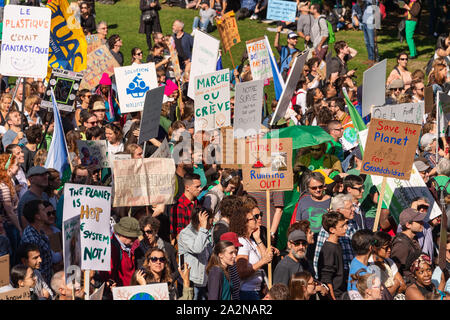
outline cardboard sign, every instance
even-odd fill
[[[47,74],[47,67],[49,56],[49,45],[51,22],[51,11],[47,8],[12,5],[6,5],[4,9],[3,22],[3,31],[1,47],[0,72],[3,75],[38,78],[45,78]]]
[[[113,300],[169,300],[168,283],[154,283],[152,284],[132,286],[118,287],[112,288]]]
[[[433,88],[432,86],[428,86],[424,88],[424,93],[425,109],[425,113],[427,113],[432,112],[434,105],[434,97]]]
[[[95,168],[106,168],[110,167],[109,159],[107,155],[107,144],[106,140],[77,140],[77,146],[79,151],[79,155],[81,163],[81,165],[86,166],[95,166]]]
[[[131,154],[108,154],[109,162],[109,164],[111,168],[112,170],[114,166],[114,161],[126,160],[131,159]]]
[[[361,171],[362,174],[377,175],[394,178],[402,180],[409,180],[411,173],[413,161],[421,130],[421,125],[411,124],[395,121],[372,118],[364,153],[363,158],[363,163]]]
[[[31,294],[29,286],[16,289],[12,290],[2,293],[0,293],[0,300],[8,300],[12,301],[17,300],[30,300]]]
[[[152,61],[151,63],[130,65],[132,66],[118,67],[114,68],[114,72],[116,79],[117,89],[120,105],[120,110],[122,114],[131,112],[142,111],[144,108],[144,103],[146,99],[145,93],[149,90],[158,87],[157,77],[156,72],[155,65]]]
[[[110,76],[114,74],[114,68],[121,67],[117,61],[111,54],[109,50],[106,45],[102,45],[102,46],[91,52],[87,56],[87,66],[83,73],[83,78],[80,84],[80,88],[92,90],[94,88],[98,85],[103,73],[106,73]]]
[[[210,73],[216,71],[217,60],[220,43],[220,41],[211,36],[196,29],[194,32],[194,42],[192,52],[191,66],[188,90],[188,95],[191,99],[195,99],[195,88],[194,84],[196,77],[202,75]]]
[[[293,186],[292,153],[292,138],[282,138],[280,139],[247,139],[246,144],[246,152],[249,156],[249,163],[242,166],[242,171],[244,190],[249,191],[282,190],[292,190]]]
[[[1,256],[0,259],[0,287],[2,287],[10,284],[10,258],[8,253],[7,255]]]
[[[258,134],[260,131],[264,93],[263,88],[264,84],[264,80],[256,80],[252,81],[246,82],[236,84],[234,119],[234,137],[237,138],[245,138],[244,137]]]
[[[229,69],[224,69],[215,72],[198,76],[194,78],[196,80],[191,84],[195,89],[195,96],[194,100],[195,112],[195,131],[204,130],[206,131],[230,125],[230,118],[231,114],[230,103],[230,78]]]
[[[154,138],[158,136],[158,130],[160,121],[160,117],[164,94],[165,86],[161,86],[150,90],[145,94],[145,102],[143,110],[142,118],[140,122],[140,131],[138,139],[138,144],[141,144],[150,139]]]
[[[270,125],[276,124],[285,115],[297,86],[297,84],[302,74],[303,68],[307,57],[307,53],[304,53],[303,55],[295,57],[293,62],[291,71],[289,73],[286,83],[286,85],[278,101],[277,107],[273,116],[271,120]]]
[[[68,209],[75,214],[79,216],[80,221],[81,255],[81,269],[86,270],[109,271],[111,259],[110,226],[111,198],[112,187],[75,184],[70,184],[66,183],[64,189],[64,210]]]
[[[267,19],[271,20],[280,21],[286,21],[295,22],[296,15],[297,9],[297,3],[292,1],[273,0],[269,0],[268,5],[267,15]]]
[[[370,112],[370,108],[373,106],[381,106],[385,104],[386,86],[385,88],[387,58],[383,60],[370,68],[363,72],[362,109],[362,117],[367,116]]]
[[[65,277],[66,281],[69,279],[69,274],[72,274],[69,269],[70,266],[76,266],[81,267],[81,252],[80,229],[80,217],[76,214],[76,210],[71,212],[64,212],[63,223],[63,256]],[[69,208],[71,204],[67,204],[67,208]],[[71,216],[71,218],[66,218],[66,216]],[[66,208],[66,204],[64,201],[64,205]]]
[[[246,41],[246,46],[253,80],[264,80],[273,78],[269,54],[265,39],[264,37]]]
[[[171,158],[171,154],[169,145],[166,138],[165,137],[160,146],[149,158]]]
[[[171,62],[174,74],[174,76],[176,79],[180,79],[181,77],[181,69],[180,67],[178,55],[175,46],[175,41],[172,36],[171,38],[170,36],[168,43],[168,47],[170,52],[170,62]]]
[[[161,204],[169,204],[173,202],[173,197],[175,189],[175,163],[173,159],[153,158],[146,158],[144,159],[139,159],[121,160],[119,165],[115,160],[113,173],[115,181],[114,186],[114,207],[135,206],[143,206]]]
[[[234,131],[233,127],[222,127],[220,130],[220,143],[219,154],[218,158],[220,159],[221,167],[224,168],[235,169],[239,169],[241,163],[245,163],[245,160],[239,161],[239,158],[245,157],[245,139],[238,139],[234,138]]]
[[[234,11],[230,11],[221,16],[221,18],[216,20],[216,24],[222,41],[222,46],[225,52],[227,52],[236,44],[241,42],[240,36],[237,25]]]
[[[53,107],[51,99],[51,89],[53,89],[58,109],[61,110],[70,112],[73,111],[73,108],[76,96],[80,86],[81,81],[83,77],[83,73],[70,71],[61,69],[52,69],[52,71],[48,85],[41,103],[41,107],[51,108]]]
[[[87,49],[87,54],[95,50],[101,46],[102,46],[102,43],[97,34],[92,34],[94,35],[86,35]]]
[[[373,118],[392,120],[409,123],[422,124],[423,120],[424,112],[424,102],[419,102],[417,103],[409,103],[390,105],[383,106],[377,107],[373,107],[371,113]]]

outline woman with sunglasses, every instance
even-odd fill
[[[154,283],[167,283],[169,288],[169,300],[178,300],[177,292],[175,285],[176,280],[171,277],[171,270],[168,264],[168,259],[164,251],[156,247],[155,247],[148,250],[145,255],[145,260],[143,265],[140,269],[136,270],[131,279],[130,286],[139,285],[144,285]],[[187,264],[185,264],[183,270],[178,269],[183,279],[183,296],[179,300],[192,300],[193,294],[193,288],[190,288],[189,281],[189,273],[190,269]]]
[[[273,257],[273,252],[265,246],[261,239],[261,231],[257,224],[260,217],[260,211],[257,206],[257,201],[253,197],[247,196],[244,200],[244,204],[241,211],[231,216],[230,221],[230,231],[237,233],[239,242],[243,245],[238,250],[236,260],[237,268],[241,281],[240,300],[260,300],[262,296],[260,294],[263,288],[264,274],[263,266],[271,262]]]
[[[374,239],[372,249],[372,254],[369,258],[368,262],[371,267],[378,275],[382,283],[388,290],[392,297],[398,295],[397,299],[404,300],[404,296],[402,293],[405,291],[406,287],[405,283],[394,261],[389,257],[392,249],[391,244],[391,237],[387,232],[379,231],[374,234]]]
[[[138,47],[134,47],[131,51],[131,55],[132,57],[131,61],[131,65],[142,64],[143,55],[143,51],[139,48]]]
[[[401,79],[403,82],[404,86],[404,90],[406,90],[410,87],[412,79],[411,73],[407,68],[408,61],[408,57],[407,53],[403,52],[402,52],[398,54],[397,59],[397,64],[393,69],[389,75],[385,85],[389,86],[393,80],[397,79]]]
[[[306,271],[302,271],[292,275],[289,282],[289,296],[291,300],[309,300],[311,296],[316,293],[316,288],[318,284],[314,279],[310,273]]]

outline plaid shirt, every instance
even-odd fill
[[[351,262],[353,260],[354,256],[351,243],[351,239],[354,234],[360,229],[354,220],[348,220],[348,225],[345,237],[339,237],[339,244],[341,245],[343,256],[344,266],[344,270],[349,271]],[[313,260],[313,264],[316,275],[318,275],[318,264],[320,252],[322,247],[324,243],[329,237],[329,233],[322,227],[318,235],[316,247]]]
[[[195,199],[194,201],[189,200],[183,193],[177,203],[173,208],[172,215],[172,222],[170,225],[170,233],[176,236],[180,233],[180,231],[186,227],[190,222],[191,215],[194,207],[199,202]]]
[[[35,244],[39,247],[42,260],[42,262],[39,270],[47,284],[51,283],[52,272],[53,274],[52,267],[52,253],[48,237],[42,232],[41,233],[30,225],[25,228],[21,240],[21,244],[26,243],[31,243]]]

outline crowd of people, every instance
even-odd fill
[[[140,33],[145,34],[149,52],[146,61],[155,63],[158,85],[166,85],[157,137],[139,145],[141,112],[121,113],[115,79],[104,73],[96,88],[79,90],[73,112],[60,111],[72,172],[70,177],[62,177],[62,173],[45,165],[54,131],[54,116],[40,105],[46,91],[43,80],[25,79],[10,89],[4,76],[0,106],[1,153],[0,158],[0,256],[10,255],[10,284],[0,288],[0,292],[23,287],[31,287],[32,299],[47,300],[83,299],[86,283],[66,283],[62,254],[54,249],[51,241],[62,229],[64,203],[64,183],[111,186],[115,183],[110,168],[97,168],[77,148],[77,140],[106,140],[108,155],[129,154],[132,159],[149,158],[166,140],[175,161],[175,188],[173,204],[138,207],[111,207],[111,270],[90,272],[90,293],[105,284],[103,299],[112,299],[112,287],[168,283],[170,300],[448,300],[450,292],[450,239],[446,244],[446,268],[439,267],[441,216],[429,218],[432,205],[443,204],[443,215],[449,215],[445,207],[450,201],[450,159],[447,130],[436,140],[436,94],[450,94],[450,34],[438,35],[435,51],[428,68],[409,71],[408,61],[418,56],[413,37],[422,1],[412,1],[400,8],[406,12],[406,36],[409,52],[400,52],[386,82],[386,104],[424,102],[424,87],[433,87],[434,109],[425,115],[414,163],[433,198],[417,197],[396,216],[383,203],[377,230],[373,231],[380,194],[369,175],[360,173],[363,156],[359,147],[345,148],[342,143],[344,125],[352,120],[342,92],[345,87],[351,102],[361,115],[361,88],[354,80],[355,70],[348,70],[347,62],[359,53],[342,40],[332,41],[335,31],[348,28],[362,29],[368,53],[367,65],[373,65],[383,53],[377,51],[375,40],[376,16],[385,14],[380,5],[358,0],[354,5],[298,2],[298,21],[294,23],[278,22],[273,47],[279,52],[278,69],[284,77],[291,71],[293,58],[302,53],[297,43],[301,37],[309,54],[286,114],[275,126],[269,126],[273,113],[267,111],[262,123],[266,131],[291,126],[319,126],[333,138],[328,142],[294,151],[294,179],[300,193],[293,211],[286,211],[284,191],[270,192],[270,213],[267,209],[265,192],[251,192],[244,189],[241,170],[225,168],[195,150],[205,150],[218,137],[214,132],[194,131],[195,105],[187,94],[194,36],[184,31],[185,21],[174,20],[170,36],[163,35],[159,18],[164,12],[158,0],[140,0]],[[209,3],[194,0],[184,3],[185,8],[200,8],[200,18],[193,21],[193,26],[207,33],[214,24],[214,17],[235,9],[237,19],[266,20],[267,1],[245,0],[240,2],[213,0]],[[133,48],[131,62],[124,61],[121,51],[123,35],[108,34],[108,22],[95,23],[95,1],[72,2],[86,35],[95,34],[107,46],[120,66],[144,63],[142,48]],[[235,84],[253,80],[246,51],[237,67],[231,71],[231,123],[234,116]],[[175,77],[171,59],[167,57],[172,41],[175,45],[182,73],[181,79]],[[320,66],[329,52],[334,56],[327,62],[327,74],[320,73]],[[280,228],[283,215],[289,215],[290,223],[286,232]],[[437,19],[431,34],[444,28]],[[273,112],[278,101],[265,101]],[[445,15],[437,6],[433,10],[435,17]],[[264,219],[270,214],[270,230]],[[370,126],[370,115],[363,120]],[[283,45],[282,32],[287,35]],[[169,0],[168,5],[179,5]]]

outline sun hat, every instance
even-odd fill
[[[142,235],[139,224],[138,220],[132,217],[122,217],[119,222],[119,223],[114,225],[114,231],[115,233],[123,236],[132,238],[136,238]]]

